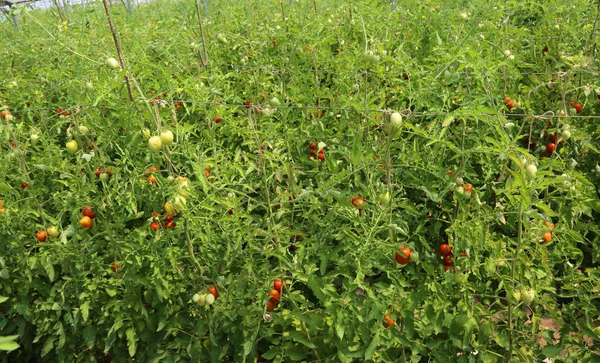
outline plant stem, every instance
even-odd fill
[[[516,267],[517,261],[522,243],[522,230],[523,206],[521,201],[519,207],[517,231],[517,246],[514,253],[512,263],[511,271],[512,287],[513,292],[515,288],[515,283]],[[512,331],[513,331],[512,308],[512,304],[511,300],[507,295],[508,311],[509,333],[509,351],[505,361],[509,362],[512,356],[513,346],[514,345]]]
[[[115,29],[114,25],[111,18],[110,11],[107,0],[103,0],[103,4],[105,9],[105,11],[109,25],[113,38],[120,63],[122,69],[126,69],[125,61],[124,60],[120,45]],[[133,101],[134,99],[129,79],[129,76],[126,71],[124,76],[127,88],[130,101]]]

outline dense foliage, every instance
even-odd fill
[[[205,40],[201,35],[195,3],[186,1],[155,1],[128,9],[116,2],[110,9],[127,68],[122,69],[102,3],[61,12],[62,23],[55,9],[16,12],[19,28],[7,21],[0,23],[0,106],[3,110],[0,136],[0,333],[19,337],[0,356],[4,361],[224,362],[265,360],[274,362],[451,361],[591,361],[600,359],[600,184],[600,89],[597,53],[599,1],[543,1],[399,1],[395,12],[386,1],[231,1],[208,5],[208,18],[200,5]],[[129,79],[134,102],[130,102],[125,77]]]

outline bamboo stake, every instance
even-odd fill
[[[197,15],[198,22],[201,34],[203,48],[204,54],[204,59],[202,59],[202,57],[199,52],[199,54],[202,65],[204,65],[208,64],[208,56],[207,52],[206,43],[203,27],[202,20],[199,7],[198,0],[195,0],[195,4]]]
[[[110,12],[107,0],[103,0],[103,3],[108,21],[109,25],[114,41],[121,67],[124,71],[126,68],[125,62],[122,53],[119,41],[116,33],[115,28],[110,15]],[[134,99],[131,87],[128,73],[126,71],[124,76],[128,92],[129,97],[132,102]]]

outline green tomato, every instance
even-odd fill
[[[386,205],[388,204],[390,200],[390,196],[389,192],[384,193],[386,194],[381,194],[379,197],[379,199],[380,203]]]
[[[153,136],[148,140],[148,144],[151,151],[156,152],[162,149],[162,142],[160,137],[158,136]]]
[[[111,68],[113,69],[117,69],[119,65],[118,61],[114,58],[111,57],[106,60],[106,65]]]
[[[535,297],[535,293],[533,289],[529,288],[525,288],[521,290],[521,297],[523,302],[528,305],[532,303],[533,302]]]
[[[69,153],[74,154],[76,153],[78,149],[78,145],[77,141],[73,140],[72,140],[66,143],[66,149]]]
[[[528,164],[525,169],[527,178],[531,180],[535,179],[537,168],[535,165],[531,164]]]
[[[396,112],[394,112],[390,117],[390,122],[391,126],[395,129],[399,128],[402,124],[402,116],[400,113]]]
[[[210,293],[205,296],[206,300],[206,302],[208,305],[212,305],[215,301],[215,296],[212,294]]]
[[[174,135],[172,131],[168,130],[161,132],[160,139],[162,143],[162,144],[168,146],[172,144],[174,139]]]
[[[280,102],[277,97],[274,97],[269,101],[269,105],[275,107],[275,106],[279,106],[280,104]]]

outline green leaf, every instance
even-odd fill
[[[137,337],[135,333],[135,330],[131,327],[126,330],[126,334],[128,345],[128,350],[131,357],[135,356],[137,343],[138,338]]]
[[[49,337],[46,341],[43,348],[41,353],[41,357],[43,357],[47,355],[53,348],[55,337]]]
[[[561,352],[564,350],[564,346],[561,344],[557,344],[559,345],[548,345],[543,348],[542,353],[548,358],[550,358],[559,357]]]
[[[50,256],[46,256],[46,257],[44,260],[45,262],[43,266],[51,282],[53,282],[55,279],[55,272],[54,267],[52,262],[52,258]]]
[[[313,275],[311,275],[308,280],[307,284],[308,286],[313,292],[320,301],[325,301],[325,296],[322,290],[323,289],[323,285],[322,280],[318,278]]]
[[[8,297],[0,296],[0,303],[2,303],[8,300],[9,299]]]
[[[83,333],[82,335],[85,341],[86,346],[90,348],[93,348],[94,346],[96,334],[96,328],[92,326],[88,326],[84,328]]]
[[[20,345],[14,341],[18,338],[18,335],[11,335],[13,336],[8,336],[0,337],[0,351],[12,351],[20,347]]]
[[[83,320],[85,322],[88,320],[89,316],[89,304],[88,302],[84,302],[80,307]]]
[[[373,356],[377,347],[379,339],[379,330],[374,337],[370,344],[367,348],[365,352],[365,359],[371,359]]]
[[[307,337],[305,336],[300,332],[296,331],[292,331],[289,335],[291,339],[297,342],[301,343],[310,349],[315,349],[316,345],[309,341]]]

